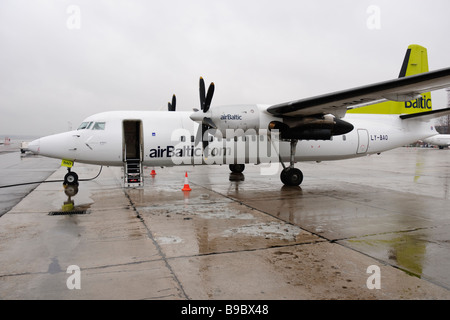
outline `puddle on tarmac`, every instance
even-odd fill
[[[177,215],[188,216],[190,215],[199,217],[205,219],[227,219],[250,220],[256,219],[251,213],[242,211],[241,205],[234,203],[226,203],[220,202],[218,203],[212,203],[208,205],[202,204],[190,204],[186,206],[180,205],[163,205],[155,207],[140,207],[139,211],[150,213],[156,215],[176,216]]]
[[[370,237],[367,239],[350,239],[346,241],[353,247],[365,252],[369,252],[369,255],[376,257],[389,262],[399,267],[410,274],[420,278],[422,275],[426,262],[427,242],[420,238],[420,236],[411,233],[405,232],[400,234],[396,233],[389,237],[385,235],[383,239],[374,237]]]
[[[257,237],[263,237],[266,239],[275,239],[284,240],[295,241],[297,237],[302,231],[302,229],[296,226],[279,222],[270,222],[268,223],[263,223],[251,224],[238,227],[226,230],[222,233],[224,237],[230,237],[239,234],[247,235]]]
[[[184,241],[183,239],[177,236],[167,236],[165,237],[158,237],[155,239],[160,245],[173,244],[183,243]]]

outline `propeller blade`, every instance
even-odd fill
[[[204,81],[202,77],[200,77],[199,89],[200,97],[200,106],[201,110],[204,110],[205,102],[205,97],[206,99],[205,92],[205,86]]]
[[[205,106],[203,110],[205,112],[207,112],[209,110],[211,103],[214,92],[215,87],[214,83],[211,83],[208,89],[208,90],[205,102]]]
[[[169,102],[168,105],[168,111],[175,111],[176,109],[176,98],[175,93],[172,98],[172,103]]]
[[[201,141],[203,149],[207,147],[209,143],[208,136],[206,133],[207,131],[212,129],[216,129],[216,127],[212,121],[210,118],[204,118],[208,120],[201,123],[198,128],[195,139],[194,145],[197,146]],[[214,127],[210,126],[214,125]]]
[[[204,117],[202,121],[203,124],[206,125],[211,128],[216,129],[217,129],[217,127],[214,123],[211,118],[207,117]]]
[[[205,134],[209,129],[209,125],[205,124],[202,124],[202,146],[204,151],[207,148],[209,144],[208,136],[209,135]],[[206,137],[204,136],[206,135]]]

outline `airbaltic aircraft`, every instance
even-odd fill
[[[193,112],[175,111],[176,100],[174,95],[168,111],[119,111],[99,113],[86,118],[77,130],[45,137],[33,141],[28,145],[31,151],[44,156],[62,159],[62,165],[69,167],[64,183],[77,184],[78,176],[70,169],[75,162],[112,166],[123,166],[126,172],[125,183],[142,182],[140,176],[133,180],[133,172],[142,172],[142,166],[162,166],[216,164],[228,164],[232,172],[242,172],[246,164],[275,163],[282,163],[281,181],[286,185],[295,186],[300,185],[303,179],[303,173],[293,165],[300,161],[320,161],[352,158],[387,151],[437,134],[431,119],[450,113],[450,108],[432,111],[431,91],[450,86],[450,68],[428,72],[427,49],[418,45],[410,45],[407,50],[398,78],[387,81],[276,105],[241,105],[214,107],[210,108],[214,87],[213,82],[206,93],[204,82],[200,77],[200,109]]]

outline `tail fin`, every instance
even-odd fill
[[[417,45],[410,45],[407,50],[401,70],[399,76],[399,78],[418,74],[427,72],[429,71],[428,64],[427,49],[421,46]]]
[[[422,94],[422,97],[415,100],[404,102],[388,101],[363,107],[350,110],[346,113],[383,114],[409,114],[432,110],[431,93],[429,92]],[[429,71],[428,64],[427,49],[421,46],[413,44],[409,46],[406,52],[402,66],[399,74],[399,78],[411,76]]]

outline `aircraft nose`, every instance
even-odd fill
[[[28,150],[35,154],[39,154],[40,152],[40,139],[36,139],[36,140],[31,141],[28,146]]]

